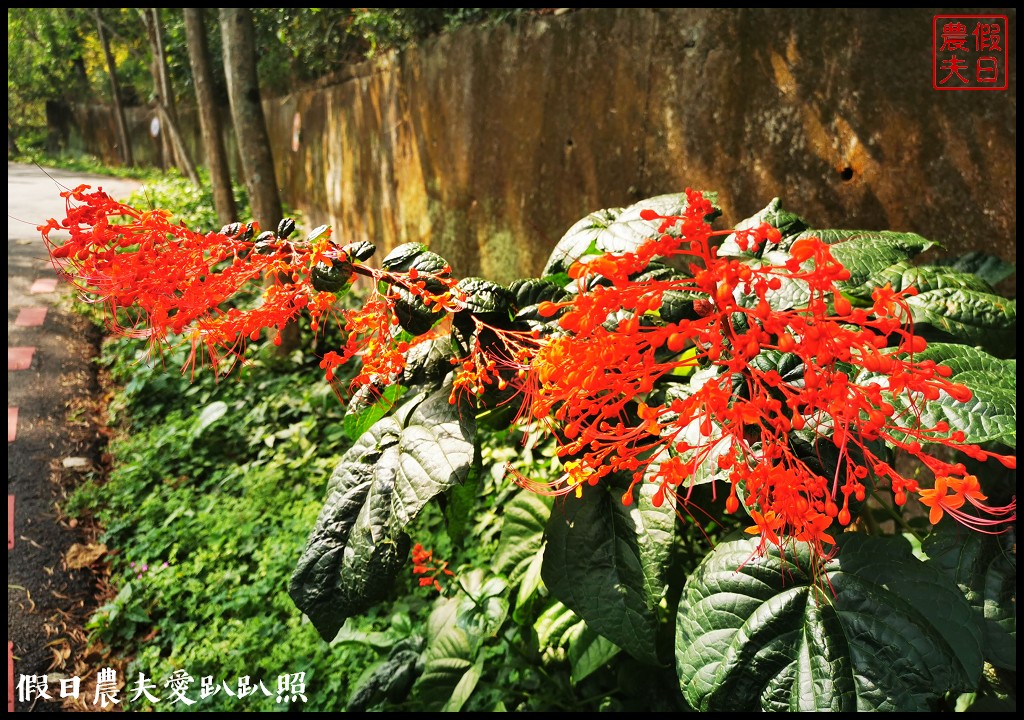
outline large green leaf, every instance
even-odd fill
[[[623,208],[610,208],[597,211],[590,214],[573,224],[556,245],[549,258],[542,273],[543,276],[556,275],[567,272],[569,268],[582,257],[603,252],[596,242],[615,222]]]
[[[954,258],[948,258],[936,261],[935,265],[942,265],[959,272],[970,273],[977,276],[991,286],[995,286],[1015,273],[1015,266],[1000,258],[978,251],[973,251]]]
[[[676,664],[683,693],[694,708],[703,711],[925,711],[945,693],[973,689],[981,675],[983,630],[962,593],[946,575],[915,558],[904,538],[841,534],[838,556],[813,573],[805,543],[787,548],[784,559],[775,546],[759,557],[756,538],[720,543],[687,581],[677,614]]]
[[[423,656],[423,670],[414,687],[417,697],[438,710],[450,702],[453,706],[448,709],[457,710],[467,700],[480,675],[473,670],[477,658],[478,642],[467,633],[457,622],[461,601],[457,596],[444,600],[440,600],[428,619],[427,628],[427,646]]]
[[[657,220],[643,220],[639,214],[644,210],[652,210],[662,216],[683,215],[688,205],[685,193],[671,193],[642,200],[626,208],[612,208],[592,213],[574,224],[559,241],[549,258],[542,275],[555,275],[569,271],[569,267],[582,258],[591,255],[634,252],[644,241],[657,236],[661,222]],[[714,203],[714,193],[704,193]]]
[[[542,652],[549,649],[564,648],[568,643],[576,626],[582,622],[578,615],[559,601],[555,600],[540,615],[534,624],[534,629],[537,634],[539,648]]]
[[[466,479],[474,457],[475,421],[472,409],[465,401],[449,405],[449,386],[428,395],[420,394],[406,401],[395,414],[382,418],[357,440],[335,468],[328,485],[327,499],[293,575],[289,591],[295,603],[310,619],[322,636],[330,640],[349,616],[367,609],[387,596],[392,580],[406,560],[410,544],[404,530],[430,500]]]
[[[744,250],[738,245],[735,234],[729,235],[719,247],[719,256],[748,257],[762,257],[764,253],[778,249],[786,249],[790,246],[786,241],[787,237],[793,236],[808,228],[808,224],[799,216],[783,208],[780,199],[776,197],[763,209],[754,215],[741,221],[735,225],[735,230],[747,230],[756,228],[765,223],[778,229],[782,237],[782,241],[778,244],[766,243],[757,248]]]
[[[890,399],[897,409],[896,422],[908,421],[915,427],[920,425],[933,426],[943,420],[953,429],[965,432],[965,441],[969,443],[998,442],[1015,449],[1016,431],[1016,361],[999,359],[977,348],[953,343],[930,343],[924,351],[915,355],[917,361],[929,360],[952,369],[950,379],[969,388],[973,394],[968,402],[960,402],[943,392],[936,400],[928,401],[919,394],[900,394]]]
[[[570,664],[570,678],[575,685],[604,667],[617,655],[622,651],[619,647],[581,622],[578,633],[574,634],[567,649],[567,653]]]
[[[1016,351],[1016,301],[990,293],[961,288],[945,288],[921,293],[906,300],[915,323],[927,324],[967,344],[980,346],[992,353],[1003,357],[1012,356]]]
[[[899,262],[912,257],[938,244],[915,233],[887,231],[842,230],[829,229],[825,230],[807,230],[791,239],[792,243],[806,237],[816,237],[831,246],[832,256],[850,272],[850,278],[839,286],[845,290],[859,288],[872,276]]]
[[[531,278],[523,280],[516,280],[509,287],[509,291],[514,295],[516,311],[515,317],[516,321],[526,321],[532,327],[538,327],[551,321],[561,313],[561,311],[550,317],[541,316],[539,312],[540,303],[545,302],[561,303],[571,296],[560,285],[546,279]]]
[[[346,436],[353,440],[357,439],[383,417],[394,409],[398,399],[409,389],[403,385],[395,383],[381,389],[372,384],[362,385],[349,400],[342,422],[342,426]]]
[[[603,667],[621,650],[616,645],[594,631],[575,613],[559,601],[554,600],[550,606],[539,616],[534,625],[538,640],[538,647],[546,657],[565,657],[570,663],[570,676],[573,683],[578,683]]]
[[[992,287],[977,275],[956,271],[951,268],[931,265],[921,266],[913,265],[905,260],[894,264],[868,277],[864,284],[856,287],[844,286],[844,292],[848,295],[869,302],[874,291],[888,284],[895,292],[914,287],[919,293],[946,288],[961,288],[991,293]]]
[[[413,641],[392,651],[387,658],[369,667],[361,676],[351,694],[346,708],[346,712],[365,712],[367,708],[385,699],[395,702],[399,702],[405,699],[419,671],[421,651]]]
[[[402,383],[410,387],[439,387],[446,376],[451,370],[451,359],[463,355],[462,351],[457,348],[452,336],[446,335],[417,343],[406,352],[406,361],[402,373]]]
[[[514,306],[514,295],[506,288],[491,281],[476,277],[467,277],[458,282],[453,292],[456,297],[465,296],[465,309],[475,314],[496,314],[508,319]]]
[[[483,642],[494,634],[504,621],[509,606],[504,596],[506,584],[498,578],[487,578],[483,571],[475,570],[460,577],[462,592],[451,598],[439,601],[429,617],[427,625],[427,646],[423,656],[423,671],[416,683],[417,697],[428,704],[439,704],[436,709],[446,712],[458,712],[469,699],[483,674],[485,656],[479,652]]]
[[[772,309],[776,311],[783,311],[795,308],[802,308],[807,306],[811,296],[810,287],[804,279],[791,277],[789,273],[782,273],[775,276],[780,282],[780,286],[775,289],[768,289],[764,294],[764,298]],[[761,259],[753,258],[745,261],[753,267],[779,267],[784,266],[791,256],[786,252],[781,250],[770,250],[763,253]],[[752,308],[756,307],[760,299],[758,294],[752,292],[748,294],[737,290],[737,299],[740,304],[746,307]]]
[[[985,659],[993,665],[1012,671],[1016,670],[1016,576],[1015,559],[1011,552],[1012,543],[1002,536],[985,535],[970,531],[953,522],[942,523],[923,542],[922,549],[928,558],[928,562],[947,574],[960,588],[983,624]]]
[[[599,486],[585,489],[581,498],[570,497],[554,507],[547,528],[548,543],[545,550],[542,578],[552,594],[586,621],[590,627],[638,659],[659,665],[656,637],[660,621],[659,608],[668,591],[667,573],[675,529],[676,516],[670,501],[656,508],[651,501],[656,486],[646,483],[637,490],[635,503],[628,507],[621,503],[622,491]]]
[[[492,568],[496,574],[505,576],[511,584],[519,582],[525,574],[537,555],[543,552],[544,528],[551,514],[552,498],[525,489],[519,491],[504,507],[502,513],[502,528],[496,553],[492,561]]]
[[[380,261],[381,267],[385,270],[393,272],[407,272],[412,269],[416,269],[420,273],[424,273],[446,275],[449,269],[447,261],[442,257],[431,251],[423,244],[414,242],[403,244],[397,247]]]

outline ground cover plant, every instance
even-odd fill
[[[503,286],[481,278],[455,279],[446,261],[419,243],[404,244],[373,264],[375,248],[367,242],[346,243],[325,226],[296,239],[290,220],[271,230],[240,223],[206,234],[84,188],[71,192],[65,223],[72,239],[49,245],[55,265],[83,294],[105,307],[112,330],[145,341],[154,358],[174,347],[187,375],[245,370],[255,342],[294,321],[308,328],[321,369],[345,411],[322,422],[351,443],[334,465],[322,509],[294,566],[288,594],[325,641],[372,644],[365,620],[408,605],[403,589],[412,579],[438,596],[423,622],[396,622],[372,665],[348,688],[347,709],[457,709],[936,710],[1013,703],[1015,660],[1015,303],[992,290],[1013,268],[981,253],[924,264],[912,260],[936,244],[914,233],[816,229],[776,201],[734,228],[715,230],[715,196],[690,190],[592,214],[574,225],[557,245],[542,275]],[[286,464],[272,482],[308,482],[316,463]],[[257,303],[232,300],[255,286]]]

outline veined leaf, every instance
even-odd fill
[[[808,224],[798,215],[782,208],[780,199],[776,197],[763,209],[754,215],[736,224],[735,230],[747,230],[755,228],[765,223],[778,229],[782,237],[782,242],[775,244],[766,243],[755,249],[742,250],[737,243],[735,234],[729,235],[724,241],[719,249],[719,256],[748,257],[760,258],[767,252],[779,249],[788,249],[789,245],[786,241],[787,237],[793,236],[808,228]]]
[[[660,225],[659,220],[647,221],[639,217],[642,210],[652,210],[662,216],[683,215],[687,206],[686,193],[673,193],[653,197],[640,201],[626,208],[612,208],[592,213],[573,225],[560,240],[551,254],[542,274],[546,276],[567,272],[572,265],[583,257],[608,253],[621,253],[634,252],[644,241],[657,236]],[[715,193],[703,193],[714,203]]]
[[[544,317],[539,314],[539,305],[543,302],[551,302],[558,303],[567,300],[571,295],[560,285],[550,280],[542,279],[515,280],[509,287],[509,291],[513,294],[516,308],[515,320],[531,322],[531,327],[545,324],[551,321],[552,317]]]
[[[514,297],[508,289],[496,283],[478,277],[468,277],[459,281],[453,293],[457,298],[461,292],[465,295],[465,308],[475,314],[489,314],[493,313],[503,315],[507,320],[514,306]]]
[[[627,508],[621,501],[621,490],[611,491],[602,486],[586,489],[581,498],[570,498],[554,507],[547,529],[547,542],[542,573],[545,584],[553,595],[586,621],[588,626],[640,660],[659,665],[656,640],[659,623],[659,607],[668,590],[667,572],[677,517],[669,501],[657,508],[650,502],[656,486],[644,483],[637,490],[635,503]]]
[[[551,514],[552,499],[529,490],[520,490],[507,504],[502,512],[503,522],[497,552],[492,561],[492,567],[495,573],[506,576],[511,584],[519,582],[533,561],[535,556],[543,552],[544,528]]]
[[[682,691],[692,706],[701,711],[927,711],[931,702],[947,693],[973,689],[982,673],[982,627],[961,592],[946,575],[915,558],[904,538],[842,534],[838,556],[813,573],[805,543],[787,548],[784,559],[774,546],[758,557],[756,538],[721,542],[688,580],[678,609],[676,660]]]
[[[423,244],[414,242],[403,244],[397,247],[380,261],[381,267],[386,270],[393,272],[406,272],[414,268],[420,273],[445,274],[448,264],[444,258],[431,251]]]
[[[911,394],[899,393],[889,398],[896,409],[895,418],[897,424],[905,420],[913,427],[934,425],[941,421],[947,422],[952,430],[959,430],[965,433],[965,443],[999,442],[1015,449],[1016,429],[1016,361],[997,358],[977,348],[960,344],[930,342],[925,350],[914,355],[917,361],[929,360],[952,369],[950,379],[969,388],[973,394],[968,402],[959,402],[944,392],[935,400],[927,401],[919,393]],[[858,382],[885,381],[881,376],[863,373]]]
[[[450,703],[459,707],[467,700],[479,677],[472,669],[477,659],[478,645],[456,621],[461,601],[456,596],[439,602],[429,616],[427,630],[427,646],[423,656],[423,671],[413,688],[428,704],[436,704],[438,709]],[[469,678],[466,682],[461,683],[468,672]]]
[[[912,257],[938,244],[915,233],[888,231],[842,230],[830,229],[826,230],[807,230],[791,239],[791,244],[805,237],[817,237],[830,246],[833,257],[850,272],[850,279],[839,284],[843,291],[855,290],[865,284],[870,277],[897,263]]]
[[[474,456],[475,418],[466,400],[454,405],[448,403],[450,391],[447,386],[429,395],[418,394],[404,403],[395,414],[382,418],[358,439],[337,465],[329,482],[327,500],[291,580],[289,594],[325,639],[333,638],[348,616],[367,609],[387,596],[392,580],[406,559],[410,544],[404,530],[430,500],[466,479]]]
[[[1014,557],[1010,548],[1014,541],[1008,542],[1005,537],[986,535],[970,531],[955,523],[942,523],[924,540],[922,548],[928,557],[928,562],[949,576],[960,588],[984,626],[984,640],[983,647],[986,660],[997,667],[1016,671],[1016,571]]]
[[[357,391],[349,401],[342,422],[342,426],[346,436],[353,440],[357,439],[386,414],[393,410],[397,401],[409,389],[402,385],[394,384],[380,390],[372,385],[364,385]]]
[[[575,634],[567,649],[567,653],[571,669],[570,676],[572,683],[577,684],[602,668],[621,652],[620,648],[609,640],[594,631],[581,621],[582,626],[579,632]]]
[[[844,286],[844,291],[847,295],[866,301],[871,301],[873,291],[888,284],[896,292],[912,287],[917,289],[918,293],[947,288],[960,288],[988,292],[992,290],[988,283],[976,275],[956,271],[951,268],[930,265],[924,266],[915,266],[906,261],[900,261],[868,277],[864,284],[858,287]]]
[[[993,287],[1015,273],[1015,267],[1001,258],[978,251],[973,251],[960,256],[936,261],[935,265],[942,265],[958,272],[970,273],[980,278],[988,284]]]
[[[960,288],[946,288],[921,293],[906,300],[915,323],[927,324],[952,336],[957,340],[970,345],[978,345],[995,354],[1005,356],[1014,354],[1016,349],[1016,301],[993,294]]]

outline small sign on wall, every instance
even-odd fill
[[[301,144],[301,113],[295,112],[293,119],[293,127],[291,148],[294,153],[299,151]]]

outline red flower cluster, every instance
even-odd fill
[[[52,219],[40,229],[58,273],[76,286],[84,300],[105,304],[111,331],[123,335],[148,339],[155,354],[170,342],[184,342],[192,346],[187,368],[208,363],[218,372],[225,357],[231,359],[228,370],[242,357],[247,343],[260,339],[263,329],[280,329],[307,313],[314,333],[331,320],[344,326],[349,336],[344,348],[326,353],[320,364],[333,385],[334,370],[359,355],[363,362],[357,385],[390,378],[404,363],[403,354],[414,341],[399,341],[399,320],[394,309],[399,290],[441,310],[450,310],[458,304],[448,291],[455,283],[450,278],[437,277],[443,292],[431,294],[416,273],[391,273],[364,265],[334,240],[328,227],[317,228],[305,241],[288,240],[287,233],[263,232],[254,224],[203,234],[174,223],[165,210],[141,212],[85,185],[61,194],[67,202],[67,218],[60,223]],[[369,296],[359,310],[341,310],[335,301],[360,275],[369,279]],[[234,305],[231,300],[248,287],[259,291],[259,301],[249,308]],[[71,239],[61,244],[49,240],[52,230],[69,230]]]
[[[615,473],[632,479],[622,502],[632,504],[637,483],[656,483],[655,504],[671,497],[685,503],[697,482],[727,481],[726,511],[745,506],[763,543],[808,542],[818,555],[828,555],[836,530],[853,522],[856,504],[877,488],[888,488],[898,506],[917,494],[935,523],[945,513],[982,532],[1015,520],[1015,505],[991,507],[963,463],[941,459],[935,449],[949,449],[978,460],[993,458],[1013,469],[1015,457],[996,455],[971,443],[944,422],[923,423],[922,404],[947,396],[963,403],[972,397],[969,389],[951,381],[949,368],[918,357],[927,344],[912,332],[906,298],[915,291],[878,288],[869,307],[854,307],[839,288],[850,275],[821,240],[809,236],[794,243],[781,265],[720,256],[707,217],[713,208],[701,194],[687,190],[689,205],[681,216],[641,215],[661,226],[658,234],[632,252],[587,257],[569,269],[576,286],[569,301],[540,303],[539,315],[559,318],[546,333],[492,327],[470,313],[476,332],[460,335],[469,345],[465,357],[451,359],[456,372],[452,392],[482,396],[488,387],[521,402],[520,420],[545,424],[557,436],[567,472],[554,486],[539,486],[513,471],[516,481],[541,492],[577,494]],[[173,222],[165,211],[141,212],[83,186],[67,193],[67,219],[40,227],[57,270],[91,300],[106,304],[114,331],[148,339],[155,350],[172,341],[191,345],[190,365],[241,358],[247,342],[258,339],[265,328],[280,329],[307,312],[314,332],[332,320],[348,333],[345,347],[325,353],[320,364],[333,385],[336,368],[359,356],[361,368],[353,384],[379,387],[395,380],[412,345],[452,331],[452,314],[468,307],[446,265],[438,272],[390,272],[363,265],[360,253],[335,242],[325,225],[300,242],[249,225],[201,235]],[[412,297],[438,324],[415,337],[401,331],[400,310]],[[933,489],[924,488],[893,465],[888,447],[915,458],[936,477]],[[359,310],[341,310],[335,300],[359,276],[369,279],[369,294]],[[764,225],[733,235],[744,250],[781,241],[778,229]],[[431,553],[418,546],[413,559],[423,584],[434,584],[447,565],[433,566]],[[260,301],[250,308],[236,307],[230,299],[251,283],[260,290]],[[637,280],[656,259],[683,267],[687,273],[654,273]],[[693,312],[661,316],[666,299],[689,302]],[[72,236],[63,245],[49,241],[50,232],[64,227]],[[983,516],[963,511],[966,502]]]
[[[790,539],[809,543],[818,554],[828,554],[836,527],[852,523],[851,500],[863,501],[876,486],[889,486],[898,505],[918,492],[936,520],[945,511],[973,527],[987,527],[994,522],[957,511],[965,496],[976,508],[1006,523],[1015,519],[1015,507],[985,507],[963,464],[940,459],[928,447],[949,447],[977,460],[992,457],[1013,468],[1016,458],[996,455],[968,443],[944,422],[927,427],[920,419],[921,404],[945,394],[961,402],[971,399],[970,390],[949,380],[949,368],[915,358],[927,344],[909,330],[908,291],[877,290],[872,307],[853,307],[837,286],[850,275],[816,237],[796,241],[784,265],[756,264],[718,255],[706,217],[712,207],[700,194],[688,190],[689,207],[683,216],[663,217],[647,211],[643,219],[661,221],[660,235],[631,253],[584,259],[570,270],[579,290],[573,300],[540,308],[545,313],[566,310],[559,323],[566,332],[543,339],[530,367],[531,417],[549,422],[560,435],[558,455],[569,460],[566,473],[554,487],[526,485],[543,492],[580,494],[581,483],[594,485],[615,472],[633,478],[622,502],[632,504],[637,483],[656,482],[655,504],[672,495],[685,501],[696,482],[713,477],[729,481],[726,509],[733,513],[744,503],[755,523],[750,531],[776,546]],[[936,490],[923,490],[891,464],[884,446],[894,447],[918,460],[939,479]],[[648,322],[670,292],[693,297],[694,317],[673,322]],[[630,280],[655,258],[682,259],[690,277]],[[766,225],[735,234],[743,249],[781,240],[778,229]],[[658,380],[691,380],[668,395],[651,395]],[[874,375],[869,381],[853,377],[855,367]],[[801,298],[798,302],[779,301],[783,293]],[[961,493],[944,499],[946,484]],[[821,460],[831,452],[834,470]]]

